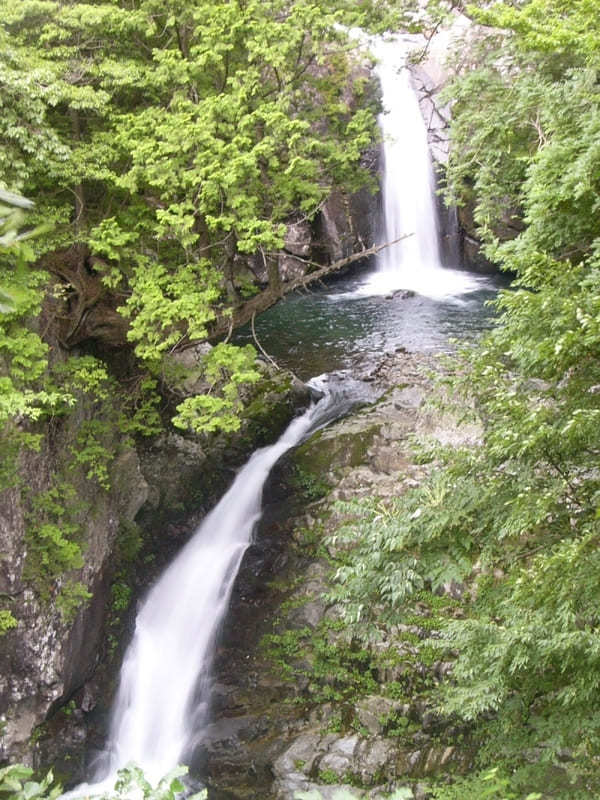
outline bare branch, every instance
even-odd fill
[[[263,312],[276,303],[289,293],[298,289],[304,289],[311,284],[316,282],[348,265],[370,256],[409,237],[412,233],[400,237],[393,241],[373,246],[359,251],[325,266],[293,254],[286,254],[309,266],[317,268],[306,275],[281,284],[277,289],[270,286],[233,310],[233,315],[224,314],[217,318],[211,330],[209,339],[217,339],[226,335],[232,324],[234,329],[251,321],[252,317]],[[195,342],[189,342],[188,346],[192,346]]]

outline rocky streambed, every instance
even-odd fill
[[[196,753],[196,764],[208,777],[211,798],[275,798],[289,800],[307,791],[311,797],[333,798],[343,790],[351,798],[382,798],[403,786],[407,797],[426,798],[428,777],[466,769],[471,759],[467,731],[433,713],[430,696],[437,683],[446,677],[452,666],[434,654],[426,641],[435,634],[437,615],[460,614],[461,586],[447,585],[442,594],[421,596],[407,611],[404,622],[387,628],[383,623],[368,646],[350,635],[335,603],[328,598],[334,574],[344,557],[331,538],[350,514],[344,503],[374,496],[383,503],[418,485],[430,467],[417,463],[410,443],[414,434],[427,434],[448,445],[478,440],[479,430],[475,425],[457,426],[456,420],[434,409],[428,402],[432,394],[431,372],[440,369],[436,357],[398,352],[387,356],[362,376],[381,391],[381,399],[320,431],[276,468],[266,492],[266,510],[257,539],[244,561],[216,658],[213,718]]]

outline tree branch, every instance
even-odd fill
[[[217,318],[210,332],[209,339],[217,339],[226,334],[232,324],[234,329],[251,321],[252,317],[263,312],[276,303],[286,295],[295,290],[306,287],[312,283],[316,282],[348,265],[378,253],[382,250],[407,238],[414,234],[410,233],[400,237],[394,241],[372,246],[325,266],[292,254],[288,255],[309,266],[316,267],[314,271],[306,275],[281,284],[276,290],[269,286],[259,294],[253,297],[233,310],[233,316],[223,314]],[[187,346],[193,346],[194,342],[190,342]]]

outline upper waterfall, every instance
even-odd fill
[[[384,109],[379,118],[383,142],[383,174],[382,178],[383,214],[379,243],[392,242],[404,237],[401,241],[380,251],[377,261],[377,268],[360,290],[362,294],[384,294],[401,289],[411,290],[426,296],[438,298],[462,294],[482,288],[482,279],[462,271],[443,267],[440,254],[434,177],[425,122],[422,116],[417,96],[411,85],[407,61],[408,47],[398,39],[386,40],[378,39],[372,48],[377,59],[376,72],[380,82]]]
[[[394,42],[380,42],[377,49],[379,61],[377,70],[382,92],[384,111],[378,118],[383,137],[384,157],[383,193],[383,241],[393,241],[408,233],[408,238],[380,252],[379,259],[381,272],[394,272],[398,266],[417,264],[429,270],[439,269],[441,265],[438,238],[436,206],[434,200],[434,180],[425,125],[421,115],[417,97],[410,84],[410,74],[407,68],[398,66],[398,45]]]

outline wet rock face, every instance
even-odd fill
[[[317,263],[326,265],[342,259],[373,245],[377,238],[376,222],[380,217],[380,197],[365,188],[351,195],[346,195],[338,191],[333,191],[311,222],[305,216],[288,224],[283,252],[279,257],[279,273],[284,282],[305,276]],[[377,175],[380,167],[379,150],[374,148],[365,154],[363,161],[366,169],[373,175]],[[266,267],[257,262],[253,271],[265,284],[267,280]]]
[[[354,253],[372,246],[377,237],[376,222],[380,217],[379,210],[379,197],[370,193],[368,189],[364,189],[349,197],[336,192],[332,193],[317,216],[313,226],[313,252],[322,263],[330,263],[347,257]],[[380,167],[379,149],[374,149],[365,156],[365,164],[373,174],[378,174]]]
[[[69,621],[62,616],[50,598],[43,600],[33,592],[23,574],[27,551],[26,534],[27,518],[23,487],[4,492],[0,504],[1,533],[3,554],[0,590],[18,623],[17,627],[3,636],[0,648],[0,706],[2,710],[3,734],[0,740],[0,760],[32,761],[32,733],[45,719],[54,706],[84,683],[95,667],[109,600],[110,558],[120,522],[132,519],[146,499],[148,487],[141,473],[136,453],[126,449],[113,463],[111,473],[113,489],[106,493],[89,486],[87,495],[81,496],[90,509],[80,534],[84,543],[85,565],[76,576],[89,590],[93,598],[76,613],[74,620]],[[29,458],[24,468],[27,488],[42,490],[51,455],[43,451],[39,456]]]

